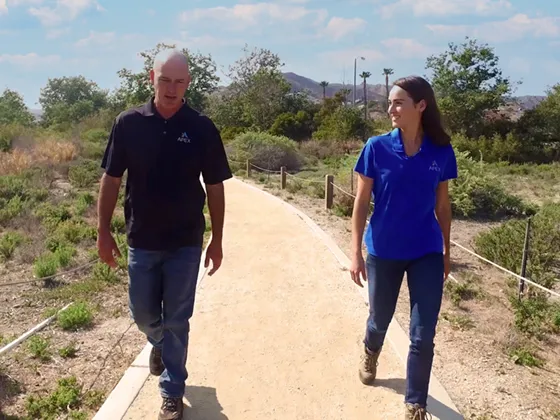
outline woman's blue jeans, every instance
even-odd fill
[[[407,383],[405,399],[405,403],[416,404],[426,407],[431,372],[434,353],[434,339],[442,300],[444,280],[444,268],[443,255],[439,253],[431,253],[417,259],[411,260],[390,260],[377,257],[368,254],[366,261],[366,266],[368,281],[369,303],[370,313],[368,318],[364,342],[369,351],[378,351],[383,345],[388,327],[394,314],[403,278],[406,272],[410,297],[410,344],[407,363]]]

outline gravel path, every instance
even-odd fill
[[[360,383],[357,372],[367,308],[362,297],[334,256],[309,228],[305,222],[281,203],[235,179],[226,183],[227,208],[224,244],[224,265],[213,277],[205,277],[199,286],[193,319],[191,325],[185,417],[192,420],[313,419],[403,419],[404,366],[388,341],[380,360],[376,387],[366,387]],[[124,419],[156,419],[160,404],[157,378],[149,377]]]

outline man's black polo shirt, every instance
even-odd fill
[[[122,112],[115,120],[101,165],[109,176],[120,177],[128,170],[124,211],[126,222],[128,243],[131,247],[153,250],[167,250],[185,246],[201,246],[205,227],[203,211],[206,196],[200,181],[201,173],[205,184],[216,184],[233,177],[219,132],[211,120],[193,109],[186,102],[174,116],[166,120],[157,112],[152,99],[144,105]]]

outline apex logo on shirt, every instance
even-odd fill
[[[188,136],[186,132],[183,132],[177,139],[178,142],[189,143],[191,142],[191,140]]]
[[[438,172],[440,171],[440,167],[438,166],[436,161],[434,160],[430,166],[429,169],[430,171],[434,171]]]

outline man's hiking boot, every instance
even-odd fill
[[[417,404],[405,404],[405,415],[404,420],[432,420],[431,414],[427,412],[425,408]]]
[[[169,398],[163,397],[163,401],[161,407],[158,418],[158,420],[183,420],[183,410],[184,408],[182,398]]]
[[[380,348],[377,352],[372,352],[364,346],[364,352],[362,356],[359,371],[359,377],[362,383],[366,385],[371,385],[375,381],[377,370],[378,358],[380,354],[381,350]]]
[[[149,367],[151,375],[159,376],[162,374],[165,368],[162,359],[162,353],[161,348],[152,347],[149,360]]]

